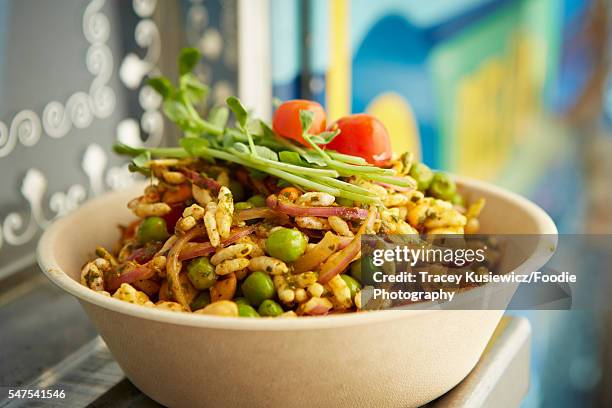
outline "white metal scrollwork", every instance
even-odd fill
[[[87,6],[83,15],[83,32],[86,39],[90,44],[87,52],[86,65],[88,70],[94,77],[88,91],[77,91],[68,98],[65,104],[58,101],[51,101],[45,106],[40,117],[36,112],[25,108],[14,116],[8,126],[0,120],[0,158],[8,156],[14,149],[18,141],[25,146],[34,146],[39,140],[43,132],[53,138],[60,138],[66,135],[73,126],[80,129],[90,126],[93,121],[94,117],[103,118],[108,117],[113,111],[115,107],[115,93],[107,84],[112,74],[113,68],[113,61],[112,54],[106,43],[110,34],[110,24],[108,18],[101,10],[106,0],[92,0]]]
[[[102,10],[106,0],[91,0],[84,11],[82,23],[83,33],[89,45],[85,60],[87,70],[94,76],[88,90],[74,92],[65,102],[51,101],[43,109],[41,115],[30,109],[23,109],[14,116],[8,125],[0,121],[0,159],[9,155],[15,148],[18,142],[25,147],[35,146],[44,133],[52,138],[62,138],[73,128],[81,129],[89,127],[95,118],[106,118],[113,113],[115,106],[115,91],[107,85],[114,70],[112,53],[107,44],[111,29],[109,20]],[[47,181],[44,174],[36,168],[30,168],[22,181],[20,191],[29,208],[29,214],[14,212],[8,214],[0,224],[0,250],[4,243],[15,246],[24,245],[33,239],[40,228],[44,228],[53,218],[63,215],[75,208],[88,197],[88,190],[80,184],[73,185],[64,192],[55,192],[50,196],[47,211],[44,204],[47,187]],[[109,175],[105,176],[107,161],[106,152],[99,146],[92,143],[85,152],[82,167],[89,179],[89,195],[96,195],[104,190],[104,182],[109,182]],[[49,210],[53,213],[49,218],[45,214]],[[134,180],[128,176],[126,180]]]
[[[140,19],[135,29],[135,41],[141,48],[146,49],[146,54],[142,59],[134,53],[127,54],[123,60],[119,69],[119,76],[124,85],[130,89],[139,89],[139,103],[143,111],[139,122],[133,118],[126,118],[117,125],[117,139],[133,145],[142,145],[150,147],[158,146],[162,140],[163,130],[163,118],[159,110],[161,106],[161,98],[148,86],[143,84],[145,77],[158,74],[157,64],[161,53],[161,39],[158,27],[151,18],[156,9],[157,0],[133,0],[133,9]],[[140,137],[140,127],[146,134],[145,138]]]

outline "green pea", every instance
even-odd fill
[[[238,202],[234,204],[234,209],[237,210],[244,210],[252,208],[253,206],[251,203],[242,201],[244,202]]]
[[[279,228],[271,233],[266,240],[266,250],[271,256],[279,259],[285,262],[292,262],[299,258],[305,251],[307,245],[307,241],[301,232],[295,229]]]
[[[280,315],[284,312],[282,308],[278,303],[273,300],[268,299],[262,302],[258,309],[259,315],[267,317],[275,317]]]
[[[379,269],[373,263],[371,257],[363,257],[356,261],[351,264],[350,275],[359,282],[365,284],[373,284],[373,274]]]
[[[154,216],[155,217],[149,217],[144,219],[140,225],[137,232],[137,238],[139,242],[143,244],[148,242],[157,241],[162,241],[166,240],[169,236],[165,220],[163,218]]]
[[[458,193],[455,193],[452,198],[451,201],[452,204],[464,207],[465,205],[465,201],[463,196]]]
[[[337,197],[336,199],[336,203],[341,206],[348,207],[352,207],[354,206],[354,202],[352,200],[342,197]]]
[[[208,290],[204,290],[206,291],[202,291],[191,303],[190,306],[192,310],[198,310],[203,308],[209,304],[210,304],[210,294]]]
[[[349,289],[351,294],[351,298],[354,298],[356,293],[361,289],[361,284],[356,280],[352,277],[346,274],[341,274],[340,276],[344,281],[347,285]]]
[[[238,304],[238,311],[239,317],[260,317],[260,316],[256,310],[251,306],[247,304]]]
[[[234,302],[239,305],[243,304],[244,305],[250,305],[248,299],[247,299],[244,297],[239,297],[234,299]]]
[[[414,163],[411,168],[409,175],[414,178],[417,183],[417,187],[419,191],[424,191],[428,189],[433,179],[434,175],[432,171],[428,166],[423,163]]]
[[[246,201],[249,203],[254,207],[265,207],[266,205],[266,198],[261,195],[255,195],[251,197]]]
[[[259,306],[264,300],[273,298],[275,294],[275,288],[272,279],[266,273],[257,271],[250,274],[244,281],[241,286],[243,294],[248,300],[251,305],[255,306]]]
[[[192,260],[187,267],[187,274],[194,287],[199,290],[208,289],[214,285],[216,281],[215,267],[212,265],[207,257],[200,257]]]
[[[434,175],[433,179],[429,188],[429,192],[433,197],[444,200],[451,200],[454,195],[456,191],[456,184],[445,174],[439,172]]]
[[[234,180],[231,180],[229,184],[229,188],[232,194],[234,202],[238,202],[244,200],[245,194],[243,186],[238,182]]]

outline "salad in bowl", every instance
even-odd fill
[[[120,236],[113,247],[97,246],[94,257],[81,267],[80,282],[100,294],[147,307],[201,314],[242,317],[287,317],[324,315],[359,311],[362,307],[361,290],[360,240],[363,234],[398,234],[418,237],[422,234],[472,234],[479,231],[478,217],[485,203],[480,199],[468,204],[451,178],[416,161],[411,153],[393,154],[388,133],[381,122],[369,114],[350,115],[328,124],[325,112],[319,103],[305,100],[286,101],[277,106],[271,125],[252,116],[235,96],[227,99],[226,106],[211,107],[204,118],[208,88],[191,72],[200,55],[195,49],[184,49],[179,60],[181,74],[177,84],[161,76],[148,82],[162,96],[165,115],[184,132],[178,147],[143,148],[117,144],[114,151],[131,157],[130,170],[144,174],[150,180],[144,191],[126,204],[137,218],[129,224],[120,226]]]

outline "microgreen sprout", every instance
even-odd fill
[[[307,148],[280,137],[263,121],[254,119],[238,98],[233,96],[226,99],[226,106],[217,106],[210,109],[205,120],[198,111],[204,106],[209,90],[192,72],[200,59],[199,50],[188,48],[182,51],[179,58],[179,79],[176,85],[166,77],[149,78],[148,84],[163,98],[163,110],[166,116],[182,130],[185,136],[179,140],[180,147],[138,148],[119,143],[113,147],[116,153],[133,157],[130,166],[131,170],[151,175],[147,164],[153,158],[183,158],[196,157],[211,161],[219,160],[243,166],[258,174],[267,174],[306,190],[320,191],[365,204],[380,204],[380,199],[372,191],[345,181],[340,177],[356,177],[366,180],[377,181],[404,187],[411,183],[395,175],[395,171],[369,165],[364,159],[320,148],[329,143],[339,134],[339,130],[327,131],[314,135],[307,132],[313,119],[312,111],[300,111],[300,119],[304,138],[311,147]],[[234,114],[235,126],[228,126],[229,110]]]

